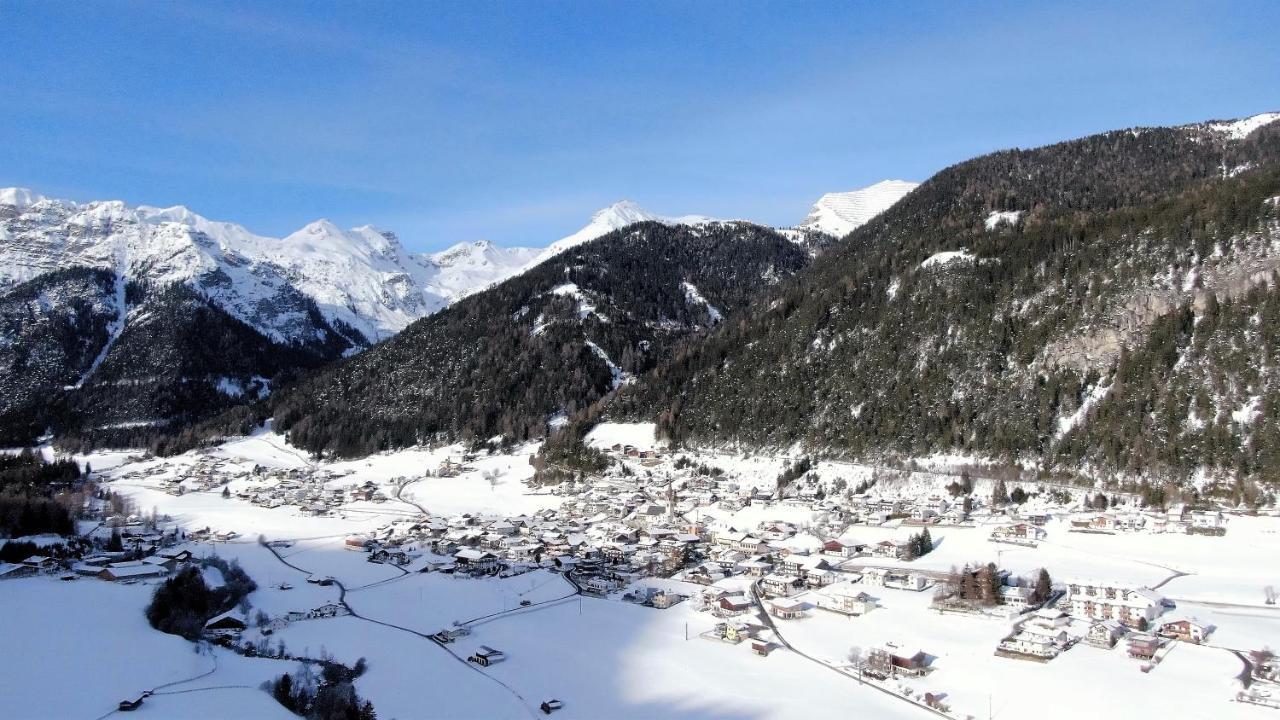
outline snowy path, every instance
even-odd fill
[[[344,584],[335,578],[333,582],[338,586],[340,593],[338,601],[354,618],[415,635],[429,642],[442,650],[468,670],[475,672],[502,687],[519,701],[521,706],[530,717],[537,717],[530,702],[516,690],[503,681],[484,672],[456,654],[443,643],[422,632],[362,615],[349,605],[346,597],[348,592]],[[312,572],[291,563],[278,553],[276,549],[269,544],[263,544],[282,564],[311,576]]]
[[[159,695],[167,695],[194,691],[192,690],[165,692],[159,691],[175,686],[197,681],[216,673],[218,669],[218,662],[216,653],[209,652],[212,660],[212,667],[207,671],[186,679],[166,683],[144,691],[139,694],[143,698]],[[103,720],[121,711],[117,708],[107,712],[95,720]],[[222,689],[223,688],[197,688],[196,690]],[[244,686],[224,686],[228,687],[246,687]]]

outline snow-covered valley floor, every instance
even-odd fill
[[[188,543],[195,554],[237,560],[260,586],[249,598],[254,608],[276,617],[344,600],[354,615],[291,622],[265,640],[306,656],[330,655],[349,665],[364,656],[370,669],[355,684],[383,718],[529,718],[544,699],[561,699],[563,718],[928,718],[932,713],[838,671],[852,647],[867,648],[888,642],[920,647],[934,659],[931,674],[903,682],[918,698],[928,691],[943,698],[955,717],[995,717],[1272,717],[1275,712],[1231,701],[1243,663],[1232,651],[1280,646],[1280,612],[1262,603],[1261,587],[1280,584],[1280,518],[1233,516],[1227,536],[1068,533],[1064,520],[1049,522],[1046,539],[1033,549],[990,542],[986,527],[933,527],[935,551],[915,562],[862,558],[844,563],[847,570],[864,564],[941,571],[967,563],[996,561],[1018,574],[1048,568],[1056,579],[1085,576],[1159,587],[1184,613],[1216,627],[1206,646],[1180,644],[1150,673],[1125,655],[1123,644],[1110,652],[1080,644],[1045,665],[999,657],[992,650],[1009,631],[1008,621],[932,612],[929,593],[872,588],[880,607],[854,619],[815,609],[798,619],[773,621],[794,651],[780,648],[761,658],[750,647],[701,638],[720,621],[688,600],[663,611],[610,598],[579,597],[562,575],[542,569],[508,578],[473,579],[420,571],[427,557],[402,568],[367,562],[366,554],[343,549],[344,537],[419,516],[419,505],[436,517],[476,513],[512,516],[560,506],[562,498],[527,486],[534,446],[477,458],[457,477],[424,477],[460,449],[413,450],[318,466],[333,474],[332,487],[372,482],[387,499],[350,502],[324,516],[306,517],[296,505],[268,508],[235,497],[255,482],[251,469],[316,469],[316,462],[267,431],[205,451],[164,459],[101,452],[85,458],[112,488],[132,498],[142,511],[171,515],[182,527],[237,533],[231,541]],[[123,586],[85,577],[70,583],[41,577],[0,582],[0,635],[6,646],[6,718],[98,718],[138,692],[217,669],[207,676],[170,688],[198,692],[155,696],[136,712],[153,718],[289,718],[257,685],[295,666],[284,661],[194,653],[192,644],[149,628],[142,613],[157,580]],[[738,511],[706,510],[699,518],[718,526],[753,527],[764,521],[814,522],[814,512],[793,506],[754,504]],[[783,467],[783,458],[707,453],[696,458],[766,487]],[[210,465],[245,474],[225,487],[175,495],[163,490],[167,478],[194,476]],[[867,543],[906,536],[918,529],[892,524],[853,527],[845,534]],[[493,615],[472,625],[472,634],[444,647],[425,637],[461,621]],[[503,649],[507,661],[482,669],[463,660],[482,645]],[[642,583],[693,594],[702,588],[679,581],[651,579]],[[626,442],[637,433],[625,428],[604,429],[602,445]],[[825,464],[819,471],[864,478],[869,469]],[[259,544],[258,537],[291,542],[274,550]],[[334,586],[307,583],[308,576],[332,576]]]

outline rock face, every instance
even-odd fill
[[[1142,342],[1152,324],[1182,306],[1190,306],[1196,313],[1203,313],[1211,295],[1221,302],[1241,298],[1254,288],[1267,288],[1280,268],[1280,254],[1271,238],[1280,237],[1280,224],[1273,223],[1266,231],[1238,238],[1231,244],[1237,249],[1231,254],[1212,257],[1202,262],[1196,270],[1145,281],[1134,280],[1132,289],[1119,295],[1110,310],[1081,329],[1048,345],[1043,356],[1045,365],[1052,368],[1069,368],[1082,372],[1105,370],[1113,365],[1125,348],[1133,348]]]

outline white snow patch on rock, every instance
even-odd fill
[[[899,180],[886,180],[855,191],[826,193],[812,207],[809,214],[799,225],[798,229],[822,232],[837,237],[843,237],[894,205],[903,197],[918,187],[918,183]]]
[[[1006,223],[1011,225],[1016,224],[1024,212],[1016,209],[1016,211],[994,211],[989,214],[984,222],[985,228],[989,231],[993,230],[1000,225]]]
[[[687,302],[692,305],[699,305],[705,308],[712,323],[716,324],[722,321],[723,317],[721,312],[708,301],[693,284],[686,282],[682,282],[681,286],[684,291]]]
[[[1104,398],[1111,388],[1111,385],[1104,385],[1100,383],[1092,388],[1078,409],[1069,415],[1058,418],[1055,439],[1060,439],[1077,426],[1083,421],[1090,409],[1099,401]]]
[[[965,250],[959,251],[946,251],[937,253],[923,261],[920,265],[921,269],[932,267],[946,265],[955,262],[973,262],[977,257]]]
[[[1280,119],[1280,112],[1268,112],[1237,120],[1217,123],[1212,123],[1208,126],[1210,130],[1221,133],[1234,140],[1243,139],[1256,130]]]
[[[614,444],[631,445],[642,450],[647,450],[665,447],[666,443],[655,440],[656,430],[656,423],[626,423],[606,422],[598,425],[586,436],[585,441],[589,446],[599,448],[611,448]]]
[[[1231,413],[1233,421],[1242,425],[1248,425],[1252,423],[1260,413],[1261,409],[1261,396],[1256,395],[1251,397],[1244,405]]]

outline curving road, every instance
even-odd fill
[[[856,679],[832,664],[810,655],[796,648],[788,642],[778,629],[772,617],[764,606],[760,596],[758,586],[760,581],[756,581],[749,586],[751,599],[763,621],[773,633],[775,637],[782,646],[799,656],[823,667],[848,679]],[[878,691],[921,710],[937,716],[954,720],[953,716],[944,713],[872,683],[859,680],[860,684]]]
[[[534,705],[515,689],[500,679],[483,671],[457,654],[445,644],[425,633],[406,627],[362,615],[349,605],[346,599],[348,591],[344,584],[335,578],[333,582],[339,589],[339,604],[343,606],[351,616],[363,621],[409,633],[425,640],[442,650],[461,665],[500,686],[517,699],[530,717],[537,717],[534,710]],[[263,545],[283,564],[299,572],[311,575],[311,571],[290,563],[273,547],[265,543]],[[535,606],[531,605],[496,614],[500,615],[517,611],[526,611]],[[575,594],[581,590],[571,579],[570,581],[575,587]],[[558,602],[567,599],[567,597],[554,600]],[[541,602],[538,606],[545,606],[548,602]]]

